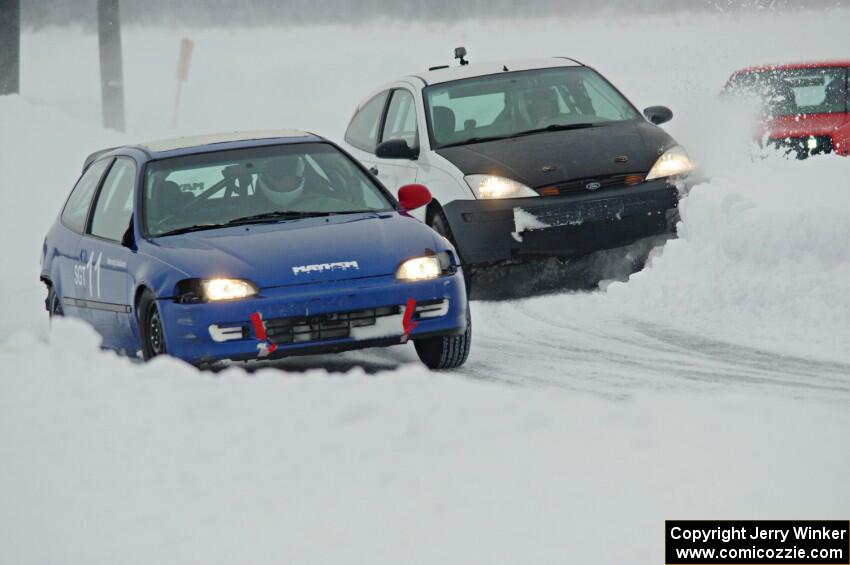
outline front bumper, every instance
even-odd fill
[[[467,321],[467,304],[462,272],[458,272],[428,281],[402,284],[391,275],[335,282],[262,289],[258,297],[230,302],[182,304],[169,299],[158,300],[163,323],[168,354],[197,365],[227,359],[239,361],[338,351],[402,343],[407,339],[464,333]],[[416,325],[406,336],[403,325],[404,308],[410,299],[416,300],[417,308],[412,318]],[[261,317],[267,336],[258,335],[253,319],[257,316]]]
[[[675,224],[678,220],[678,189],[663,178],[633,186],[575,195],[493,200],[454,200],[443,207],[460,255],[466,265],[480,265],[537,256],[552,256],[575,257],[595,251],[623,246],[643,238],[675,231]],[[546,227],[525,228],[517,223],[515,208],[524,211]]]

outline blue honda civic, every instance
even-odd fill
[[[102,150],[87,158],[81,175],[43,244],[41,278],[48,288],[46,306],[50,316],[72,316],[88,321],[104,337],[102,346],[146,359],[166,353],[202,367],[226,359],[242,361],[393,345],[412,341],[420,359],[431,369],[460,367],[469,355],[471,327],[463,276],[455,250],[449,242],[407,212],[430,203],[431,195],[423,185],[406,185],[399,190],[398,200],[353,158],[325,138],[299,131],[272,131],[184,138]]]

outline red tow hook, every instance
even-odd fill
[[[412,330],[418,325],[418,322],[412,320],[416,307],[416,300],[410,297],[407,301],[405,311],[403,318],[403,335],[401,339],[401,343],[406,343]]]
[[[266,329],[260,313],[259,312],[255,312],[250,315],[250,320],[254,330],[255,335],[259,342],[257,346],[259,351],[258,355],[261,357],[265,357],[272,353],[277,349],[277,345],[273,343],[268,343],[267,338]]]

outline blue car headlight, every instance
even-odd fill
[[[208,301],[215,301],[234,300],[241,299],[256,295],[258,291],[257,287],[252,283],[246,280],[241,279],[219,278],[201,280],[201,287],[203,294],[203,298]]]
[[[451,258],[448,252],[442,252],[440,253],[407,259],[401,263],[396,270],[396,279],[401,281],[410,282],[430,280],[452,272],[452,265]]]
[[[183,304],[237,300],[257,295],[260,289],[252,282],[244,279],[217,277],[209,279],[184,279],[177,284],[174,297],[176,302]]]

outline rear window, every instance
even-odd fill
[[[848,69],[843,67],[825,67],[823,68],[788,69],[777,69],[736,74],[730,81],[725,93],[730,95],[754,97],[759,100],[765,113],[772,117],[777,117],[793,115],[842,113],[848,111]]]

